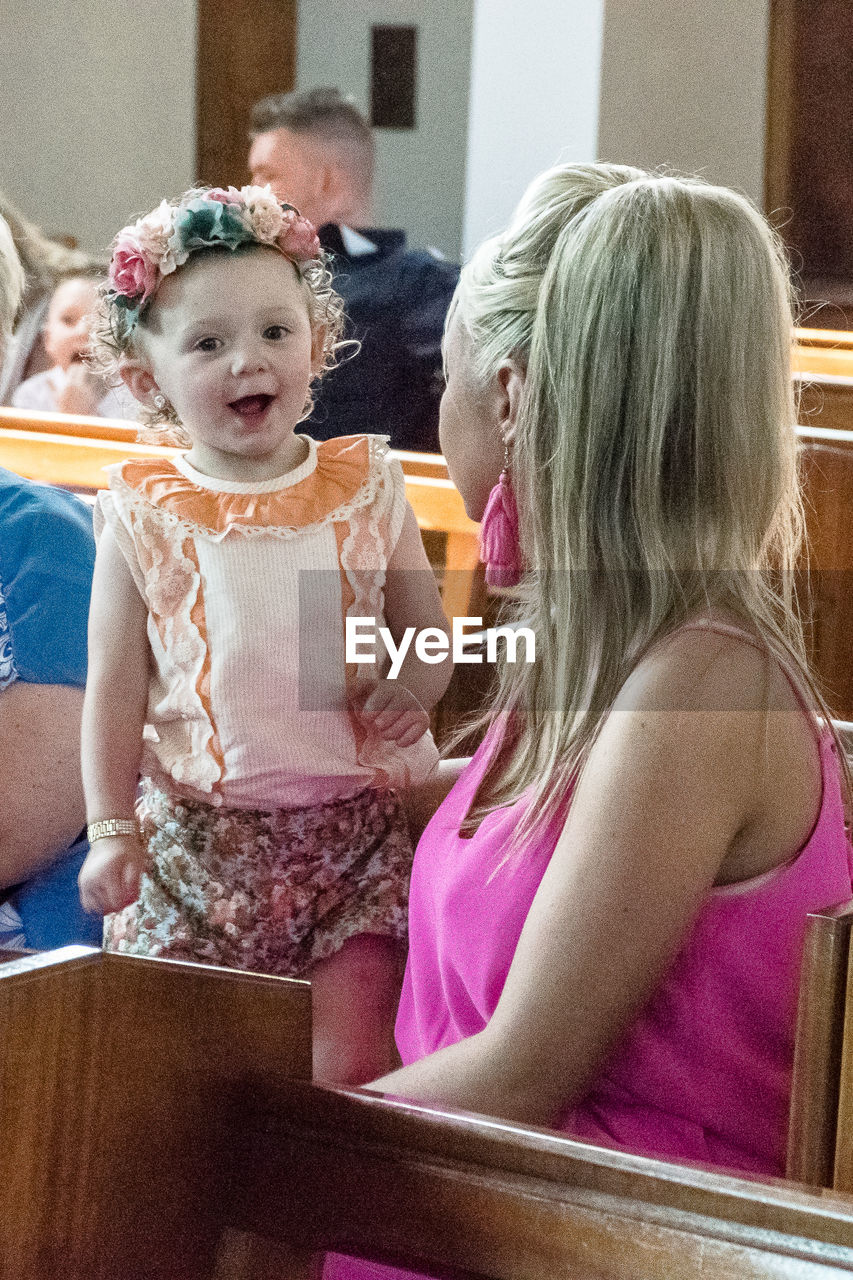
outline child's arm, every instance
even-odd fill
[[[147,636],[147,609],[109,526],[105,528],[99,542],[94,573],[89,629],[89,666],[82,725],[82,769],[88,822],[109,818],[133,819],[147,703],[149,674],[149,648]],[[138,835],[99,838],[93,845],[80,873],[81,902],[86,910],[103,913],[118,910],[135,900],[146,854]]]
[[[419,739],[429,726],[429,712],[447,688],[453,669],[448,640],[448,652],[441,663],[426,664],[416,655],[414,641],[410,644],[396,679],[380,681],[368,695],[359,710],[360,718],[378,731],[381,736],[402,746],[410,746]],[[399,644],[407,628],[414,627],[416,633],[427,628],[436,628],[448,636],[448,623],[443,611],[436,581],[425,552],[414,512],[408,505],[402,529],[388,565],[385,588],[385,620],[395,642]]]
[[[440,760],[436,770],[424,782],[409,788],[401,793],[401,798],[406,814],[412,846],[417,844],[427,825],[456,783],[465,767],[470,763],[470,757],[455,757]]]

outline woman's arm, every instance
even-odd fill
[[[132,819],[134,814],[148,693],[150,651],[147,636],[147,608],[108,525],[100,538],[95,566],[89,627],[89,671],[82,720],[82,769],[88,822],[106,818]],[[108,837],[95,842],[80,874],[81,896],[85,909],[104,912],[118,909],[135,898],[145,854],[137,837]]]
[[[764,717],[750,707],[740,707],[696,688],[695,668],[679,690],[655,682],[619,701],[598,738],[572,800],[568,817],[529,913],[499,1002],[489,1023],[479,1034],[382,1078],[370,1087],[389,1093],[533,1123],[549,1123],[581,1096],[617,1037],[652,994],[680,946],[736,835],[752,820],[761,784]],[[736,661],[730,676],[734,689],[742,674]],[[745,663],[761,663],[758,655],[746,653]]]
[[[0,889],[24,882],[51,864],[79,835],[85,820],[80,764],[80,730],[83,690],[65,685],[42,685],[18,681],[0,693],[0,741],[3,753],[0,768]]]
[[[400,793],[408,821],[409,831],[413,845],[417,844],[427,824],[451,790],[469,761],[468,757],[458,757],[439,761],[438,768],[425,782]]]

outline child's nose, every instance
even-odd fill
[[[235,349],[232,361],[232,374],[236,375],[266,369],[267,365],[266,354],[262,346],[252,343],[248,343],[240,346]]]

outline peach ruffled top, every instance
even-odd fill
[[[438,757],[430,735],[404,750],[366,733],[349,705],[353,682],[369,671],[345,663],[344,622],[346,615],[384,619],[383,579],[407,510],[404,478],[381,436],[356,436],[309,443],[308,459],[285,476],[252,484],[212,479],[196,471],[183,456],[134,460],[110,468],[110,490],[99,495],[95,532],[109,524],[148,608],[148,634],[153,657],[142,769],[179,792],[218,805],[266,809],[323,803],[353,795],[368,786],[401,786],[428,776]]]

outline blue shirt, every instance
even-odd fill
[[[14,682],[79,687],[85,686],[87,657],[87,624],[94,556],[91,512],[87,505],[67,492],[31,482],[0,468],[0,694]],[[10,893],[0,920],[0,941],[10,945],[14,940],[39,950],[75,942],[100,944],[102,921],[81,911],[76,877],[88,849],[83,831],[68,849],[57,851],[56,862]],[[20,918],[24,938],[14,927],[14,911]]]

